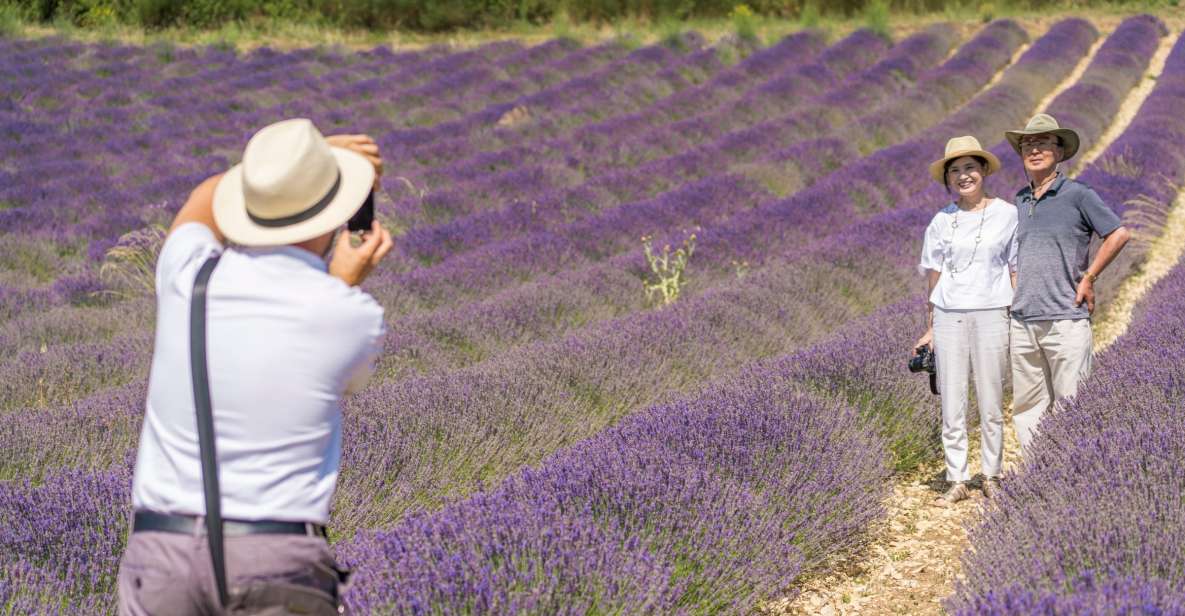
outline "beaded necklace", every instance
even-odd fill
[[[961,268],[957,267],[954,260],[954,237],[958,227],[958,215],[961,208],[956,207],[953,220],[951,226],[951,234],[949,244],[951,248],[947,261],[947,270],[953,276],[960,272],[964,272],[971,266],[974,261],[976,253],[981,242],[987,206],[987,203],[980,209],[981,215],[977,232],[974,241],[973,249],[970,257],[965,265]]]

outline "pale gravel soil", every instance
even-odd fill
[[[973,489],[973,498],[950,508],[935,508],[932,503],[946,486],[943,461],[935,460],[895,480],[892,493],[885,504],[888,516],[871,530],[869,542],[862,551],[821,568],[828,573],[806,578],[797,597],[771,602],[764,611],[769,614],[815,615],[827,616],[887,614],[932,615],[945,613],[941,602],[952,594],[955,581],[962,577],[960,558],[968,546],[966,529],[976,521],[982,501],[982,492]],[[1106,313],[1096,319],[1096,352],[1105,348],[1126,330],[1134,308],[1142,296],[1180,260],[1185,250],[1185,194],[1182,190],[1157,238],[1150,238],[1145,260],[1137,271],[1122,284]],[[1127,127],[1150,92],[1181,27],[1170,23],[1171,34],[1164,38],[1150,65],[1147,77],[1127,96],[1112,126],[1085,156],[1079,168],[1093,160]],[[1011,409],[1006,409],[1005,450],[1005,471],[1015,469],[1020,462],[1019,445],[1011,425]],[[1089,57],[1038,108],[1044,108],[1059,93],[1076,81],[1087,64]],[[978,430],[971,430],[969,457],[973,470],[979,463]],[[1096,24],[1105,32],[1100,43],[1116,24]],[[971,484],[977,488],[983,476],[977,475]],[[978,424],[978,417],[968,417],[971,426]]]
[[[1036,110],[1045,111],[1053,101],[1065,91],[1077,83],[1095,57],[1096,53],[1106,40],[1111,31],[1100,28],[1099,35],[1086,54],[1069,74],[1064,77],[1052,91],[1037,104]]]
[[[996,85],[1002,78],[1007,69],[1016,63],[1028,50],[1031,44],[1026,42],[1020,45],[1013,54],[1008,63],[991,78],[975,95],[976,96],[989,90]]]

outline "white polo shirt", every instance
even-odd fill
[[[367,294],[327,274],[325,262],[307,250],[291,247],[226,249],[212,276],[207,295],[207,351],[224,517],[229,519],[327,522],[341,455],[341,395],[360,389],[369,377],[384,334],[383,309]],[[162,248],[156,269],[157,324],[145,415],[135,469],[132,497],[134,508],[167,513],[201,514],[205,512],[189,357],[189,311],[194,277],[207,256],[224,251],[209,228],[195,222],[175,228]]]
[[[925,232],[924,244],[918,269],[923,275],[927,269],[942,273],[929,299],[934,306],[948,310],[971,310],[999,308],[1011,305],[1014,293],[1011,283],[1011,272],[1016,270],[1018,214],[1015,205],[995,197],[979,212],[962,212],[955,203],[949,204],[935,215]]]

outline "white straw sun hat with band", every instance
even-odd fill
[[[972,156],[979,157],[985,160],[987,165],[984,171],[985,177],[994,173],[1000,169],[1001,163],[995,155],[983,149],[978,140],[973,136],[962,136],[949,139],[946,145],[944,157],[930,164],[930,173],[934,180],[945,185],[946,164],[950,161],[965,156]]]
[[[244,246],[272,246],[296,243],[317,237],[343,226],[361,206],[372,188],[375,177],[374,166],[360,154],[330,145],[309,119],[289,119],[266,126],[251,138],[244,151],[242,162],[228,170],[216,186],[213,203],[213,215],[220,231],[231,241]]]
[[[1032,117],[1028,122],[1025,128],[1005,132],[1005,137],[1019,155],[1024,156],[1020,146],[1020,139],[1027,135],[1045,134],[1047,133],[1056,136],[1063,150],[1063,155],[1058,162],[1063,162],[1073,157],[1080,148],[1080,137],[1074,130],[1060,127],[1056,119],[1047,114],[1041,113]]]

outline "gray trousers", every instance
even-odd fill
[[[1014,422],[1023,453],[1028,449],[1044,414],[1058,399],[1076,394],[1079,383],[1090,376],[1093,358],[1093,334],[1089,319],[1025,322],[1014,319],[1011,328],[1011,361],[1013,382]]]
[[[292,614],[339,615],[339,580],[334,559],[326,541],[319,537],[295,535],[257,535],[226,537],[225,544],[228,589],[231,596],[227,610],[220,609],[206,536],[203,531],[192,535],[158,532],[131,533],[118,573],[119,615],[124,616],[209,616],[223,613],[280,616]]]
[[[969,382],[973,373],[981,427],[981,449],[982,473],[990,478],[1000,474],[1003,457],[1003,387],[1007,372],[1009,341],[1009,314],[1006,308],[975,310],[946,310],[934,307],[933,339],[942,412],[942,439],[946,462],[946,476],[949,481],[969,481],[967,412],[969,407]]]

